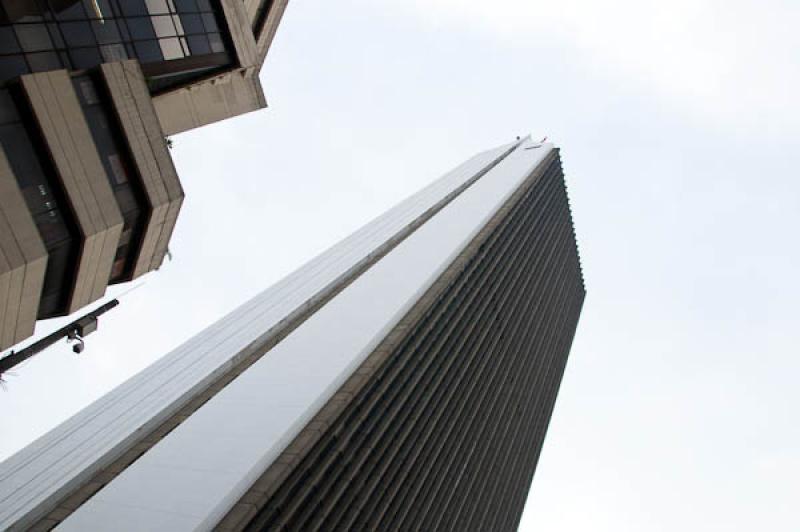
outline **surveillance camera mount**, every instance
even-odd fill
[[[74,353],[81,353],[85,348],[84,337],[96,330],[98,317],[120,304],[117,298],[102,305],[90,313],[50,334],[34,343],[18,351],[12,351],[0,359],[0,377],[7,371],[16,366],[66,337],[68,342],[76,341],[72,348]]]

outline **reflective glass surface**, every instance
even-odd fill
[[[195,73],[198,77],[232,63],[233,56],[225,36],[220,33],[220,16],[217,4],[204,0],[25,0],[0,0],[0,84],[25,73],[65,68],[72,70],[90,68],[104,62],[135,58],[140,61],[154,89],[163,89],[172,86],[170,78],[183,82],[187,81],[186,73]]]

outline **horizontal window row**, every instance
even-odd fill
[[[224,41],[219,33],[178,36],[121,43],[95,45],[91,44],[84,46],[64,48],[58,47],[39,51],[31,50],[24,54],[9,54],[8,56],[0,55],[0,61],[12,57],[24,55],[26,57],[38,56],[42,57],[47,54],[79,52],[86,49],[100,50],[106,62],[129,58],[138,58],[143,62],[166,59],[167,60],[177,57],[225,52]],[[169,53],[165,50],[163,56],[150,53],[153,43],[161,43],[161,47],[172,47],[180,45],[183,50],[183,55],[178,56],[174,53]]]
[[[25,4],[18,3],[8,6],[4,4],[6,15],[10,22],[26,22],[48,20],[66,21],[71,20],[99,20],[117,17],[123,17],[178,13],[201,13],[214,11],[214,7],[209,0],[83,0],[67,4],[62,0],[26,0]]]
[[[65,68],[80,69],[91,68],[101,63],[136,58],[143,64],[168,60],[179,59],[192,56],[226,52],[220,34],[182,36],[120,44],[122,43],[70,49],[30,53],[7,56],[0,56],[0,80],[9,80],[24,74],[34,72],[41,72]]]
[[[124,22],[115,20],[84,22],[18,24],[0,27],[0,54],[7,55],[23,52],[34,52],[62,48],[80,47],[168,37],[198,35],[217,33],[219,29],[213,14],[178,15],[126,19]]]

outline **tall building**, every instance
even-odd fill
[[[517,526],[545,436],[585,294],[558,149],[526,139],[479,154],[343,240],[0,465],[0,528],[75,531],[98,530],[514,530]]]
[[[288,0],[0,0],[0,350],[33,335],[35,320],[70,314],[103,296],[108,285],[132,280],[161,266],[184,196],[164,137],[267,106],[258,75]]]

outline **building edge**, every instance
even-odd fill
[[[65,519],[79,506],[178,426],[209,399],[260,358],[306,319],[376,262],[397,246],[423,224],[495,167],[524,142],[527,138],[494,150],[498,155],[493,157],[468,179],[449,192],[336,279],[286,316],[278,325],[250,343],[247,348],[239,352],[218,370],[208,374],[186,393],[164,405],[121,442],[97,457],[93,464],[67,480],[47,497],[10,521],[0,521],[2,525],[12,530],[52,526]],[[114,389],[109,395],[139,379],[146,370]],[[60,426],[30,445],[33,449],[62,426]],[[0,464],[0,484],[5,477],[2,466],[18,457],[12,456],[4,464]],[[103,397],[86,409],[90,409],[107,398]],[[379,217],[364,226],[366,228],[378,221]],[[61,425],[66,426],[73,422],[72,418]],[[416,193],[397,206],[414,198]]]

